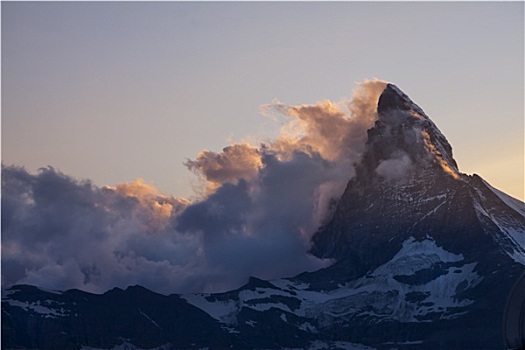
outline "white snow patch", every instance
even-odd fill
[[[266,311],[272,309],[270,308],[275,308],[279,309],[283,311],[292,312],[288,306],[281,303],[259,303],[255,304],[251,304],[247,305],[245,304],[242,306],[253,309],[257,311]]]
[[[447,193],[442,193],[444,194],[441,194],[434,196],[419,198],[417,202],[419,204],[427,203],[427,202],[436,200],[437,199],[446,199],[447,197]]]
[[[374,350],[376,349],[362,344],[360,344],[342,341],[337,341],[332,344],[334,345],[336,349],[353,350]]]
[[[422,344],[425,342],[422,340],[414,340],[416,341],[412,341],[394,342],[388,342],[382,344],[389,345],[413,345]]]
[[[417,225],[418,223],[422,221],[429,216],[435,213],[440,207],[446,203],[446,201],[443,201],[433,209],[427,213],[422,217],[417,222],[413,224],[413,227]]]
[[[342,341],[331,342],[329,343],[322,341],[316,340],[318,341],[312,341],[309,347],[305,350],[323,350],[327,349],[334,350],[374,350],[376,349],[362,344],[360,344]]]
[[[42,315],[46,318],[53,318],[67,316],[69,315],[69,311],[64,309],[63,307],[57,308],[52,308],[47,306],[59,305],[63,305],[65,304],[50,300],[45,300],[41,303],[40,301],[32,302],[22,302],[17,300],[9,299],[3,300],[3,301],[14,307],[19,307],[27,311],[32,311]]]
[[[525,265],[525,222],[515,222],[515,220],[511,220],[501,215],[494,215],[490,213],[490,209],[487,211],[480,202],[476,200],[474,204],[478,217],[484,216],[492,221],[499,229],[504,236],[502,237],[494,237],[502,247],[509,257],[510,257],[516,262]],[[489,184],[485,183],[494,193],[499,194],[500,198],[506,196],[509,202],[512,200],[522,204],[524,204],[511,197],[507,196],[503,193],[493,188]],[[482,193],[478,190],[479,197],[483,198]],[[519,209],[513,208],[515,210],[520,214]]]
[[[516,262],[525,265],[525,229],[516,227],[510,227],[503,224],[496,218],[493,215],[491,218],[493,222],[497,225],[501,232],[503,232],[514,244],[514,249],[511,251],[505,250],[510,257]]]
[[[426,239],[422,241],[416,241],[414,237],[411,237],[404,242],[400,251],[387,263],[377,268],[372,274],[372,276],[389,275],[411,275],[420,270],[430,267],[437,262],[457,262],[463,260],[463,256],[451,253],[436,245],[435,241],[430,239]]]
[[[114,348],[108,349],[96,348],[87,346],[83,346],[82,345],[81,350],[173,350],[173,346],[170,343],[162,345],[158,347],[145,349],[138,347],[126,341],[121,344],[113,347]],[[201,348],[198,350],[206,350],[209,348]]]
[[[275,295],[280,296],[290,296],[289,292],[282,291],[278,289],[268,288],[256,288],[256,290],[254,291],[248,290],[244,290],[239,293],[239,299],[243,301],[249,301],[255,299],[259,299],[270,298],[270,297]]]
[[[215,319],[223,323],[232,325],[236,323],[236,316],[240,309],[244,307],[263,312],[275,308],[288,312],[293,313],[289,307],[281,302],[263,301],[258,299],[268,299],[275,295],[282,296],[291,297],[290,292],[279,290],[281,289],[261,288],[256,288],[256,291],[248,290],[244,290],[240,292],[238,296],[239,300],[211,301],[208,300],[209,294],[204,294],[186,295],[182,296],[187,302],[199,308],[207,313]]]
[[[222,327],[222,329],[226,330],[231,334],[240,334],[240,332],[234,328],[232,327]]]
[[[199,308],[209,314],[213,318],[219,321],[227,324],[231,324],[235,322],[235,315],[237,311],[237,304],[234,300],[219,301],[215,301],[211,302],[206,299],[207,294],[190,294],[188,295],[183,295],[182,298],[186,300],[190,304]]]
[[[45,288],[37,287],[37,289],[39,289],[41,291],[54,294],[58,295],[62,295],[63,293],[62,291],[46,289]]]
[[[282,279],[278,280],[272,281],[272,284],[278,288],[288,290],[292,289],[293,290],[304,290],[309,288],[311,284],[307,283],[304,283],[296,281],[294,281],[286,279]]]
[[[18,292],[21,292],[21,290],[17,289],[2,289],[1,294],[2,292],[2,299],[6,298],[7,297],[10,295],[14,294]]]
[[[145,313],[139,308],[138,310],[142,316],[143,316],[147,319],[158,328],[161,328],[156,322]]]
[[[460,268],[453,267],[449,269],[447,274],[438,277],[423,286],[416,286],[413,291],[424,292],[429,292],[429,296],[423,302],[433,304],[430,306],[420,306],[415,310],[414,314],[419,316],[434,312],[446,311],[448,307],[463,307],[471,304],[474,302],[468,299],[458,300],[455,297],[456,289],[460,283],[466,283],[464,289],[472,288],[481,282],[482,278],[473,271],[477,263],[465,264]],[[456,313],[453,315],[442,315],[441,318],[453,318],[458,316],[462,313]]]
[[[304,331],[312,333],[317,333],[317,329],[311,324],[308,322],[302,323],[304,324],[299,325],[298,329]]]

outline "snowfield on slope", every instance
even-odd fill
[[[275,288],[264,288],[258,287],[253,290],[240,290],[235,300],[218,300],[208,294],[189,295],[183,296],[186,301],[204,311],[214,318],[229,325],[236,325],[236,315],[245,307],[261,312],[275,308],[291,314],[308,319],[315,319],[314,324],[322,319],[321,327],[328,326],[334,320],[341,317],[360,316],[372,316],[378,319],[390,319],[402,322],[428,322],[437,315],[444,320],[459,316],[457,309],[472,304],[471,300],[456,298],[456,292],[461,283],[463,290],[476,286],[482,279],[475,271],[476,263],[462,264],[463,256],[449,252],[436,245],[435,241],[429,238],[419,242],[412,237],[403,243],[401,250],[388,262],[365,276],[332,290],[320,291],[310,289],[308,285],[286,279],[276,280],[271,282]],[[271,296],[278,296],[297,299],[300,303],[299,308],[293,308],[281,301],[270,301]],[[451,263],[437,276],[424,276],[427,270],[446,263]],[[423,275],[424,283],[415,283],[403,282],[402,277],[406,280],[412,280],[417,274]],[[315,327],[310,320],[309,326],[301,325],[305,330],[313,331]],[[411,301],[410,296],[419,296]]]

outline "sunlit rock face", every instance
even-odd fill
[[[394,85],[388,84],[379,98],[375,125],[369,131],[365,151],[333,214],[313,237],[311,252],[318,257],[334,259],[334,264],[317,272],[306,272],[295,277],[269,281],[252,278],[241,288],[225,293],[176,295],[164,296],[139,287],[112,290],[100,296],[79,291],[55,292],[27,286],[14,286],[2,296],[2,342],[8,348],[77,349],[181,349],[185,348],[290,349],[505,349],[502,319],[508,294],[525,267],[525,205],[495,189],[478,176],[461,174],[453,157],[450,144],[424,112]]]

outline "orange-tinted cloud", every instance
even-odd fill
[[[259,150],[255,147],[245,144],[234,144],[224,148],[222,152],[218,153],[212,151],[204,150],[200,152],[195,160],[189,160],[185,163],[188,168],[203,176],[208,182],[209,191],[213,191],[224,183],[235,183],[240,179],[250,180],[257,174],[262,164]]]

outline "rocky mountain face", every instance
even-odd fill
[[[449,143],[423,111],[393,85],[389,84],[379,99],[378,108],[378,119],[374,127],[368,131],[367,151],[356,170],[357,174],[348,184],[333,217],[313,238],[312,253],[320,257],[331,257],[340,260],[351,260],[358,276],[390,260],[400,249],[403,243],[411,237],[419,241],[429,237],[446,250],[463,254],[466,259],[480,262],[490,255],[499,261],[502,249],[512,259],[524,263],[523,234],[524,218],[521,209],[515,210],[506,203],[513,200],[491,187],[477,175],[470,176],[459,173]],[[504,228],[499,222],[508,224]]]
[[[378,101],[378,118],[374,127],[369,130],[366,150],[333,215],[313,237],[311,253],[319,257],[334,259],[335,263],[328,268],[286,279],[265,281],[253,278],[243,287],[227,293],[164,296],[137,286],[125,290],[113,289],[100,296],[75,290],[63,292],[47,291],[31,286],[15,286],[5,291],[2,301],[2,348],[77,349],[179,349],[194,348],[281,349],[502,349],[506,347],[502,319],[508,295],[525,268],[525,204],[495,189],[477,175],[468,176],[459,172],[449,143],[425,113],[394,85],[388,84]]]

